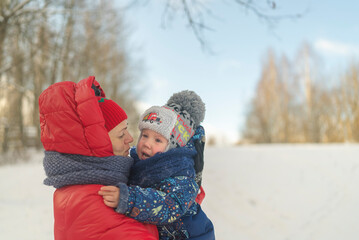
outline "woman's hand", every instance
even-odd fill
[[[115,208],[117,207],[119,202],[120,192],[119,188],[114,186],[103,186],[105,187],[101,187],[100,191],[97,193],[103,197],[105,205],[109,207]]]

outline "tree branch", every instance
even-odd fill
[[[202,48],[206,45],[204,39],[202,35],[202,29],[205,27],[203,23],[198,23],[194,21],[192,15],[188,6],[186,0],[182,0],[183,8],[184,11],[188,21],[189,25],[193,31],[195,35],[195,36],[200,43]]]
[[[25,1],[21,3],[20,3],[12,9],[11,10],[7,15],[6,12],[5,12],[3,16],[1,16],[0,22],[4,22],[3,21],[10,18],[17,13],[17,11],[21,10],[26,5],[32,1],[33,0],[27,0]]]

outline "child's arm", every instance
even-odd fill
[[[128,186],[124,184],[119,184],[120,199],[116,209],[117,212],[125,214],[139,221],[159,225],[164,225],[175,221],[186,213],[189,208],[195,201],[199,189],[194,179],[186,177],[175,177],[166,179],[156,188],[142,188],[138,186]],[[106,200],[104,195],[104,201],[107,206],[106,201],[110,203],[112,208],[113,198],[111,197],[113,191],[108,191],[108,200]],[[108,187],[104,187],[100,190],[106,189]]]
[[[125,209],[119,207],[115,210],[120,213],[123,213],[139,221],[159,225],[164,225],[175,221],[184,215],[190,207],[195,201],[199,189],[194,179],[181,176],[182,177],[177,177],[165,179],[157,188],[142,188],[138,186],[129,186],[128,189],[129,194],[127,208]],[[120,187],[122,191],[122,186],[120,186]],[[119,205],[121,205],[121,199]]]

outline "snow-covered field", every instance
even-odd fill
[[[253,240],[336,240],[340,239],[351,240],[358,240],[359,232],[358,224],[359,220],[359,145],[256,145],[231,148],[207,148],[205,154],[205,165],[203,185],[207,194],[203,204],[203,209],[212,220],[215,226],[216,238],[222,240],[240,239]],[[53,223],[52,210],[52,198],[53,188],[42,185],[44,174],[41,162],[42,153],[34,153],[29,163],[0,167],[0,239],[13,240],[44,240],[53,239],[52,228]]]

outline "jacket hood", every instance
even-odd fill
[[[93,75],[76,83],[68,81],[56,83],[52,85],[42,92],[39,98],[40,124],[41,130],[41,140],[45,150],[71,154],[78,154],[82,155],[104,157],[113,155],[112,145],[107,131],[105,127],[105,122],[96,96],[106,97],[104,92]]]

